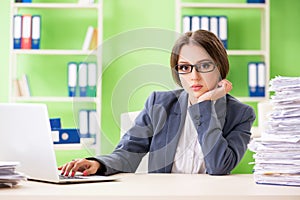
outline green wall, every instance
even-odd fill
[[[166,90],[174,88],[169,72],[169,56],[173,39],[172,31],[175,27],[175,0],[104,0],[103,23],[103,29],[105,56],[103,69],[102,125],[103,138],[102,153],[109,153],[119,140],[119,113],[142,109],[147,96],[154,90]],[[271,63],[270,76],[282,75],[287,76],[300,76],[298,53],[300,49],[299,41],[300,29],[297,22],[300,17],[300,0],[270,0],[271,38]],[[42,48],[53,48],[57,45],[61,48],[80,48],[85,34],[86,29],[82,28],[94,23],[93,18],[97,15],[93,12],[60,11],[56,12],[44,11],[37,11],[42,14],[44,26],[48,28],[42,30]],[[63,68],[69,60],[80,61],[90,58],[68,56],[58,59],[54,56],[39,56],[25,57],[21,56],[20,61],[29,67],[23,70],[31,73],[30,82],[33,95],[63,95],[67,92],[66,88],[60,86],[65,84],[66,72]],[[237,11],[220,9],[217,11],[229,15],[229,48],[236,49],[250,48],[254,49],[259,47],[259,26],[255,25],[259,22],[259,11]],[[9,45],[10,38],[9,34],[10,22],[9,16],[10,6],[10,0],[1,0],[0,7],[0,102],[8,102],[8,87]],[[245,66],[249,59],[245,57],[230,57],[230,62],[232,69],[228,77],[234,84],[233,95],[247,95],[246,70]],[[76,126],[76,115],[71,112],[64,112],[74,105],[52,103],[49,108],[51,117],[61,116],[65,127],[71,127]],[[88,155],[86,152],[73,154],[69,152],[59,152],[60,162],[66,157]],[[234,172],[249,172],[252,166],[242,166]],[[242,165],[251,160],[251,153],[247,152]],[[187,14],[200,13],[196,9],[182,11]],[[39,0],[39,2],[61,2],[58,0]],[[69,18],[66,24],[59,18]],[[215,11],[207,10],[206,14],[214,14]],[[243,0],[231,0],[230,2],[246,2]],[[76,2],[76,0],[65,0],[62,2]],[[251,60],[259,60],[259,57],[252,57]],[[59,27],[65,31],[55,31]],[[214,0],[214,2],[225,2],[221,0]],[[28,13],[25,9],[21,12]],[[150,41],[149,45],[144,41]]]

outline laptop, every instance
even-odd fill
[[[47,107],[45,104],[13,103],[0,103],[0,161],[16,161],[20,163],[17,167],[16,171],[24,173],[29,180],[34,180],[55,183],[72,183],[87,182],[110,181],[118,179],[114,176],[98,176],[94,175],[90,176],[81,176],[69,177],[61,176],[57,168],[56,158],[51,134],[51,130]]]

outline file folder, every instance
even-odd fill
[[[21,47],[23,49],[31,49],[31,22],[32,18],[31,15],[23,15],[22,18],[22,30]]]
[[[14,49],[21,49],[21,41],[22,25],[22,15],[14,15],[13,32],[13,39]]]
[[[192,16],[191,31],[195,31],[200,29],[200,21],[199,16]]]
[[[96,110],[90,110],[89,113],[89,118],[88,116],[89,122],[89,132],[90,136],[93,140],[94,142],[92,143],[96,144],[97,139],[97,135],[98,123],[97,114]]]
[[[87,81],[88,73],[87,75],[88,70],[88,66],[86,62],[82,62],[80,63],[79,64],[78,75],[79,93],[80,97],[86,97],[87,95]]]
[[[183,33],[185,33],[191,30],[191,17],[189,16],[184,16],[183,19]]]
[[[76,92],[77,78],[77,63],[73,62],[69,62],[68,65],[68,89],[69,97],[73,97],[76,96]]]
[[[252,62],[248,63],[248,79],[249,91],[249,95],[250,97],[255,96],[257,96],[257,91],[256,93],[257,85],[257,68],[256,63]]]
[[[219,30],[218,21],[218,17],[216,16],[211,16],[210,19],[210,31],[216,35],[218,37],[219,37],[219,33],[218,28]]]
[[[79,113],[79,126],[80,138],[89,138],[90,136],[89,137],[88,126],[88,110],[80,110]]]
[[[32,43],[32,49],[40,49],[40,43],[41,27],[41,16],[39,15],[33,15],[32,18],[32,40],[31,45]]]
[[[227,38],[228,26],[227,28],[228,24],[228,21],[226,16],[219,16],[219,37],[223,44],[226,49],[228,49],[228,44],[227,40],[228,36]]]
[[[92,97],[96,97],[96,92],[97,88],[96,90],[97,78],[97,64],[93,62],[89,63],[88,64],[88,81],[87,92],[87,96]]]
[[[259,96],[263,96],[261,97],[265,96],[265,85],[266,77],[265,79],[266,74],[265,69],[265,63],[263,62],[259,62],[258,64],[257,62],[257,68],[258,78],[258,82],[257,95]]]
[[[209,31],[210,30],[209,21],[209,16],[201,16],[200,19],[200,29]]]

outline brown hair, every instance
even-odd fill
[[[203,47],[208,53],[215,63],[220,73],[222,79],[225,79],[228,73],[229,69],[229,63],[227,53],[221,41],[211,32],[204,30],[198,30],[194,32],[187,32],[177,40],[173,47],[170,59],[170,64],[172,71],[172,75],[175,82],[181,87],[182,87],[178,74],[174,69],[175,67],[178,63],[180,50],[181,50],[182,46],[187,45],[192,43],[199,46]]]

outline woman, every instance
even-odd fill
[[[149,152],[148,171],[152,173],[205,173],[218,175],[227,174],[239,163],[245,152],[251,135],[250,130],[255,117],[253,109],[247,105],[243,104],[228,94],[232,88],[232,84],[226,79],[229,69],[227,53],[219,39],[213,33],[202,30],[189,32],[179,38],[173,48],[170,61],[174,80],[182,89],[165,92],[155,92],[151,94],[146,103],[144,108],[136,119],[135,124],[124,136],[112,154],[90,158],[74,160],[60,167],[62,174],[73,176],[77,170],[85,175],[96,174],[109,175],[121,172],[135,172],[143,156]]]

